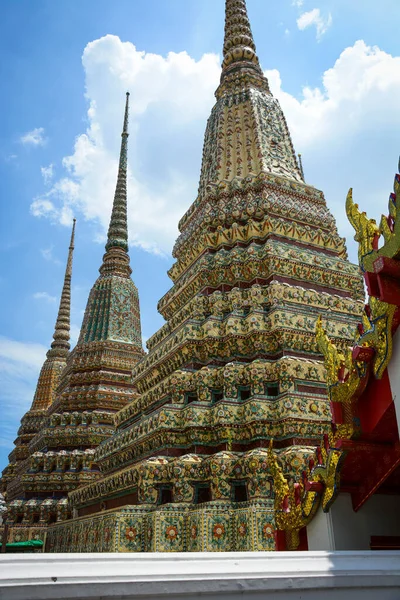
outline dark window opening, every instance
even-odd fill
[[[370,550],[400,550],[400,536],[371,536],[370,541]]]
[[[251,396],[251,391],[250,386],[246,386],[239,389],[239,392],[240,400],[244,401],[245,400],[249,399]]]
[[[159,504],[161,505],[168,504],[173,502],[173,499],[172,488],[168,487],[161,487],[160,490],[160,499]]]
[[[213,390],[212,393],[212,402],[215,403],[220,401],[223,400],[224,396],[224,394],[222,390]]]
[[[186,404],[188,404],[194,402],[198,400],[198,396],[197,393],[193,392],[190,392],[186,394]]]
[[[326,395],[326,387],[316,385],[298,384],[296,387],[297,391],[303,393],[309,393],[315,395]]]
[[[233,491],[234,501],[239,503],[242,502],[247,502],[248,500],[247,488],[246,483],[242,482],[240,483],[235,483],[233,487]]]
[[[222,315],[223,319],[225,319],[229,317],[230,313],[229,309],[228,311],[223,311]]]
[[[22,523],[23,519],[23,515],[18,515],[16,518],[16,522],[17,524]]]
[[[276,382],[275,384],[266,384],[265,389],[266,396],[273,397],[275,397],[279,395],[279,386]]]
[[[33,523],[38,523],[40,519],[40,515],[38,514],[34,514],[32,520]]]
[[[147,410],[143,412],[143,415],[147,415],[152,413],[155,410],[172,402],[172,400],[171,396],[167,396],[161,400],[150,405]],[[137,423],[140,419],[142,415],[140,413],[134,422],[133,420],[129,425],[130,427],[133,423]]]
[[[246,317],[250,312],[250,306],[245,306],[243,309],[243,313]]]
[[[57,515],[55,514],[51,514],[48,522],[50,524],[56,523],[57,519]]]
[[[205,503],[211,501],[212,497],[211,496],[211,490],[210,486],[200,485],[196,487],[196,495],[195,500],[196,504],[200,504]]]

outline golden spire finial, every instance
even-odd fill
[[[72,265],[73,258],[75,231],[76,219],[73,219],[73,224],[70,242],[67,262],[63,286],[58,313],[53,336],[53,340],[51,347],[47,354],[48,357],[58,357],[63,358],[67,356],[70,349],[70,319],[71,289]]]

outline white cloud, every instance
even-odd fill
[[[54,247],[52,244],[49,248],[40,249],[40,252],[42,256],[46,261],[51,262],[57,265],[62,265],[61,261],[54,257],[53,253]]]
[[[32,203],[32,213],[70,225],[72,213],[83,213],[84,218],[99,223],[98,240],[106,234],[116,178],[121,125],[125,90],[131,90],[129,205],[130,239],[149,250],[169,253],[176,236],[178,219],[195,198],[200,170],[202,139],[219,78],[218,57],[209,55],[196,62],[185,53],[162,56],[137,51],[131,43],[124,43],[114,36],[107,36],[87,45],[83,58],[89,102],[89,129],[77,137],[73,154],[63,160],[69,175],[56,180],[50,190]],[[272,91],[280,100],[291,130],[296,150],[302,153],[306,179],[324,191],[336,217],[341,234],[353,234],[343,211],[348,187],[354,186],[356,198],[368,209],[376,212],[379,198],[382,212],[386,210],[386,198],[391,186],[392,172],[396,167],[400,118],[396,100],[400,93],[400,58],[359,41],[343,51],[333,66],[322,75],[321,85],[314,88],[304,87],[300,94],[293,95],[286,92],[277,70],[267,72]],[[366,176],[366,164],[373,178]]]
[[[20,142],[25,145],[37,146],[41,146],[45,145],[46,141],[47,141],[44,135],[45,129],[41,127],[40,128],[36,128],[28,132],[20,137]]]
[[[45,185],[49,185],[51,182],[53,178],[54,174],[54,166],[55,165],[51,164],[46,167],[41,167],[41,172]]]
[[[108,35],[87,45],[83,55],[83,64],[86,76],[86,95],[89,102],[88,130],[76,137],[73,154],[62,161],[68,175],[56,181],[49,191],[34,199],[30,210],[36,216],[43,216],[70,225],[72,214],[83,213],[85,219],[98,221],[102,237],[107,230],[116,180],[125,95],[126,90],[131,90],[130,151],[128,192],[129,196],[129,232],[131,241],[150,251],[165,253],[170,251],[177,233],[177,223],[184,212],[196,197],[205,124],[214,100],[214,94],[220,75],[219,60],[216,55],[204,55],[198,62],[185,53],[169,53],[166,57],[138,51],[133,44],[121,41],[117,36]]]
[[[41,216],[50,217],[57,217],[58,213],[53,203],[45,198],[36,198],[32,203],[30,208],[33,215],[37,217],[43,217]]]
[[[52,296],[46,292],[37,292],[33,294],[33,298],[39,300],[43,300],[49,303],[56,303],[57,299],[55,296]]]
[[[312,88],[304,87],[300,99],[284,91],[280,75],[277,70],[266,71],[273,94],[279,98],[286,116],[289,121],[290,129],[298,144],[306,146],[321,142],[336,143],[338,138],[354,139],[355,134],[368,130],[373,130],[383,121],[395,127],[400,124],[400,118],[397,114],[397,104],[395,96],[400,92],[400,57],[394,57],[376,47],[369,47],[361,40],[343,51],[333,67],[323,74],[321,87]]]
[[[47,350],[43,345],[27,342],[21,342],[13,340],[3,336],[0,336],[0,359],[12,363],[18,363],[31,370],[38,371],[44,362]]]
[[[304,2],[304,0],[293,0],[292,3],[292,5],[297,7],[300,8],[303,6]]]
[[[394,173],[397,167],[398,139],[400,128],[400,114],[397,101],[400,93],[400,57],[395,57],[376,47],[370,47],[361,40],[343,51],[333,67],[323,74],[321,86],[314,88],[304,87],[299,98],[284,91],[279,72],[275,70],[266,72],[273,94],[279,98],[290,128],[296,149],[302,153],[306,180],[325,191],[329,205],[335,215],[341,233],[353,236],[353,231],[344,213],[345,199],[349,187],[353,186],[355,199],[373,216],[379,219],[381,211],[387,212],[386,198],[391,190]],[[356,260],[355,246],[351,243],[352,259]]]
[[[315,8],[311,10],[302,14],[297,20],[297,25],[300,30],[303,30],[311,26],[316,26],[316,32],[317,40],[320,40],[325,33],[332,24],[332,17],[330,13],[326,19],[322,16],[319,8]],[[302,5],[296,4],[300,7]]]

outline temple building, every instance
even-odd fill
[[[376,414],[373,391],[365,414],[356,409],[356,401],[375,380],[384,382],[397,308],[386,310],[379,274],[370,276],[370,311],[365,314],[363,272],[376,273],[378,228],[348,200],[348,208],[360,245],[361,268],[348,262],[346,247],[321,191],[306,183],[300,159],[296,156],[285,117],[261,69],[244,0],[226,0],[222,74],[206,129],[198,195],[178,224],[180,233],[173,251],[175,262],[169,271],[172,287],[157,304],[166,324],[147,341],[147,354],[142,350],[138,293],[129,275],[126,185],[129,93],[127,97],[118,179],[101,273],[90,293],[78,345],[69,353],[69,297],[73,241],[54,341],[43,368],[32,408],[23,419],[16,443],[1,483],[6,494],[8,539],[36,537],[46,531],[47,552],[165,552],[240,551],[328,549],[334,513],[340,502],[339,486],[352,500],[352,509],[358,510],[380,486],[380,466],[364,490],[364,480],[373,468],[369,448],[387,465],[387,486],[397,487],[398,429],[394,430],[393,394]],[[393,250],[392,234],[397,231],[394,201],[384,234]],[[389,283],[384,290],[393,292],[393,272],[398,276],[392,253],[385,267]],[[389,443],[395,446],[388,464],[385,452]]]
[[[49,551],[187,551],[272,550],[280,546],[299,549],[305,545],[303,533],[293,525],[286,533],[277,521],[276,504],[286,485],[278,490],[280,473],[289,487],[311,463],[321,436],[331,430],[331,413],[325,385],[325,369],[315,336],[315,322],[320,314],[330,335],[340,347],[349,345],[363,308],[364,292],[359,267],[348,263],[344,240],[339,235],[322,193],[305,182],[282,110],[272,94],[260,66],[244,0],[227,0],[222,72],[214,106],[206,130],[198,196],[179,223],[180,235],[172,252],[176,261],[168,273],[174,284],[157,305],[167,323],[147,342],[148,352],[133,368],[132,385],[137,394],[115,416],[116,433],[98,446],[93,459],[102,476],[70,492],[69,501],[75,518],[51,527],[48,534]]]
[[[78,342],[73,351],[69,352],[71,278],[75,223],[73,229],[63,290],[52,344],[42,368],[31,408],[22,419],[15,446],[2,477],[2,488],[6,492],[7,508],[8,542],[42,537],[50,524],[72,516],[67,495],[74,489],[99,477],[99,468],[94,462],[95,448],[115,432],[114,414],[136,398],[131,376],[134,365],[143,357],[138,292],[130,276],[132,271],[129,265],[127,223],[127,157],[129,94],[127,94],[118,175],[105,253],[98,278],[90,293]]]

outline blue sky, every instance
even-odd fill
[[[30,406],[39,369],[51,340],[64,271],[72,214],[78,219],[73,274],[72,334],[76,340],[88,293],[100,266],[115,181],[125,90],[131,91],[130,180],[129,184],[132,275],[140,293],[143,336],[147,339],[163,322],[155,307],[169,286],[167,274],[179,218],[196,196],[204,131],[218,79],[223,36],[224,0],[84,0],[18,0],[1,0],[0,40],[2,93],[0,97],[0,185],[1,198],[0,275],[0,468],[4,467],[22,415]],[[353,186],[355,199],[377,219],[386,209],[400,150],[400,113],[398,103],[400,88],[400,44],[398,36],[399,0],[319,0],[247,0],[260,61],[285,112],[297,151],[302,153],[307,181],[324,191],[342,234],[347,237],[351,259],[356,260],[356,248],[343,210],[348,187]]]

